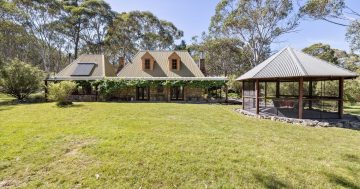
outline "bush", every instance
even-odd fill
[[[75,82],[69,81],[61,81],[63,82],[55,83],[51,83],[48,88],[49,94],[49,99],[54,101],[58,103],[57,104],[58,106],[62,106],[71,105],[72,103],[69,98],[71,94],[76,88],[77,84]]]
[[[0,87],[1,91],[14,97],[21,101],[28,97],[32,93],[37,92],[41,87],[41,83],[44,78],[44,72],[37,68],[31,65],[15,59],[9,63],[4,65],[0,71]]]

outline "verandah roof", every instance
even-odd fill
[[[99,80],[104,79],[123,80],[140,80],[159,81],[175,80],[188,81],[226,81],[229,79],[225,77],[96,77],[92,76],[94,77],[53,77],[46,79],[50,81],[70,80],[75,80],[73,81],[80,80]]]
[[[357,74],[345,69],[330,63],[307,54],[289,47],[283,49],[266,60],[249,71],[236,79],[239,81],[243,80],[262,79],[283,78],[306,77],[324,77],[329,78],[336,77],[353,78],[357,77]]]

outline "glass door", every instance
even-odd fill
[[[184,87],[182,86],[178,86],[180,87],[171,87],[171,92],[170,90],[171,94],[170,94],[171,96],[171,100],[175,101],[179,101],[184,100]]]
[[[150,92],[149,87],[137,87],[136,94],[137,100],[139,100],[144,101],[149,100],[150,94]]]

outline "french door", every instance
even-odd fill
[[[171,99],[171,100],[175,101],[179,101],[184,100],[184,87],[182,86],[178,86],[180,87],[171,87],[170,93]]]
[[[148,87],[137,87],[136,92],[136,99],[141,101],[145,101],[149,100],[150,96],[150,88]]]

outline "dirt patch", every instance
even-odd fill
[[[82,149],[94,143],[94,141],[90,140],[86,140],[84,141],[75,141],[71,142],[67,148],[65,150],[65,154],[63,155],[68,156],[74,156],[79,154],[81,149]]]
[[[0,188],[8,188],[16,186],[20,183],[19,182],[15,180],[2,180],[4,181],[0,181]]]

